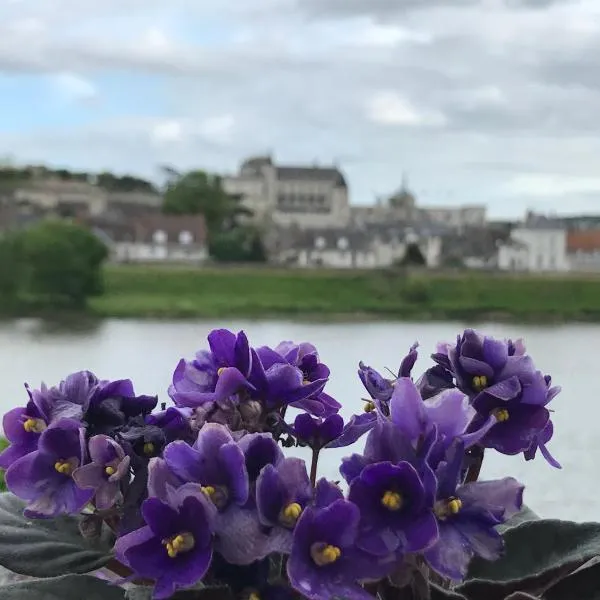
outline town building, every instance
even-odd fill
[[[342,228],[348,225],[350,218],[350,211],[348,189],[344,176],[337,167],[311,166],[284,166],[275,164],[270,156],[249,159],[242,163],[239,173],[223,177],[223,185],[226,192],[240,198],[243,205],[252,212],[254,220],[258,223],[270,222],[279,227],[295,226],[303,229]]]
[[[552,219],[536,216],[535,218],[531,218],[513,229],[508,240],[499,246],[498,253],[498,268],[502,270],[513,271],[546,272],[556,272],[567,271],[571,268],[567,252],[567,230],[559,223]]]
[[[200,264],[208,259],[207,229],[203,215],[166,215],[154,213],[146,213],[123,219],[104,218],[90,219],[85,222],[106,245],[110,251],[111,259],[117,262],[129,263],[133,262],[144,263],[183,263]]]
[[[570,230],[567,235],[567,251],[571,270],[578,272],[600,272],[600,228],[592,229],[587,229]]]

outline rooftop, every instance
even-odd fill
[[[571,253],[580,251],[581,252],[589,252],[600,251],[600,229],[589,229],[587,230],[579,230],[569,231],[567,235],[567,251]]]

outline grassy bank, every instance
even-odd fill
[[[99,317],[180,318],[276,317],[317,318],[326,320],[350,318],[457,319],[491,318],[500,320],[539,321],[581,320],[600,321],[600,278],[580,276],[515,276],[475,273],[405,273],[397,271],[372,271],[352,272],[325,270],[314,271],[253,268],[198,269],[130,266],[111,266],[106,269],[106,294],[90,302],[90,311]]]

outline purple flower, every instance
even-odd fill
[[[478,414],[471,424],[471,428],[477,428],[492,415],[498,421],[486,434],[480,442],[483,446],[495,449],[503,454],[514,455],[528,450],[546,427],[551,415],[546,406],[560,390],[560,388],[550,388],[547,380],[540,371],[536,371],[529,356],[512,356],[503,373],[505,378],[477,395],[472,403]]]
[[[303,460],[295,458],[286,458],[275,466],[271,464],[266,465],[261,471],[256,484],[256,503],[260,522],[266,526],[280,526],[293,529],[302,512],[312,497],[312,487],[306,470],[306,466]]]
[[[416,384],[422,397],[424,400],[436,395],[442,391],[448,389],[455,388],[452,374],[443,367],[439,365],[435,365],[427,370],[418,380]]]
[[[167,443],[179,439],[187,440],[193,438],[190,420],[193,413],[193,409],[187,408],[170,407],[160,412],[151,414],[146,417],[146,423],[158,427],[163,430],[165,437]]]
[[[164,448],[163,455],[166,463],[176,476],[187,482],[193,482],[201,484],[203,491],[215,504],[220,510],[224,510],[231,502],[243,506],[249,498],[249,483],[244,454],[226,427],[215,423],[208,423],[201,429],[193,447],[182,441],[175,441]]]
[[[253,387],[249,394],[253,399],[257,400],[270,411],[279,409],[288,405],[308,411],[320,416],[328,411],[319,396],[327,382],[327,378],[323,378],[312,381],[306,379],[301,369],[287,360],[284,356],[267,347],[262,347],[256,350],[252,350],[252,371],[249,379]]]
[[[319,450],[338,438],[342,433],[344,425],[343,418],[335,413],[325,419],[316,419],[305,413],[297,416],[295,420],[293,430],[297,438],[308,445],[315,450]]]
[[[265,433],[263,434],[258,433],[254,434],[248,434],[242,437],[238,443],[244,454],[246,469],[250,484],[255,483],[262,469],[268,464],[276,466],[284,459],[283,452],[277,443],[270,434]]]
[[[395,464],[387,461],[366,466],[359,476],[351,482],[348,499],[360,508],[361,520],[358,542],[359,547],[371,554],[378,556],[386,556],[392,553],[400,554],[421,551],[433,544],[437,538],[438,532],[436,519],[433,513],[434,481],[432,488],[427,491],[415,468],[406,461]]]
[[[411,377],[412,370],[418,358],[418,354],[417,349],[419,345],[416,341],[410,348],[408,353],[406,357],[402,360],[398,373],[398,378],[407,377]]]
[[[123,448],[111,438],[104,435],[99,435],[91,438],[88,443],[88,448],[91,462],[76,469],[73,473],[73,479],[78,486],[83,489],[91,489],[95,491],[95,506],[100,510],[105,510],[111,508],[119,497],[120,491],[119,483],[129,473],[130,457],[125,455]]]
[[[334,598],[343,598],[347,600],[372,600],[372,596],[361,587],[359,582],[369,578],[379,578],[390,566],[371,556],[367,555],[356,547],[360,514],[358,507],[345,500],[337,500],[323,508],[309,507],[304,511],[295,528],[292,550],[287,565],[287,573],[292,586],[308,600],[330,600]]]
[[[41,434],[47,427],[47,419],[33,401],[31,390],[26,386],[30,399],[26,406],[13,409],[4,415],[3,422],[4,434],[11,444],[0,454],[0,468],[7,469],[13,463],[20,458],[36,450],[38,446],[38,441]]]
[[[209,402],[218,402],[251,387],[248,381],[252,365],[252,355],[248,340],[244,332],[240,331],[237,335],[225,329],[212,330],[208,337],[210,351],[199,351],[193,361],[181,360],[175,370],[172,383],[169,389],[169,394],[178,407],[197,407]]]
[[[457,444],[449,452],[447,461],[440,464],[436,473],[438,480],[437,496],[434,510],[438,520],[439,534],[439,541],[424,553],[427,563],[442,576],[455,580],[463,580],[466,574],[468,566],[473,556],[477,555],[487,560],[496,560],[503,552],[503,540],[496,527],[518,512],[522,506],[522,496],[524,487],[514,479],[509,477],[498,481],[485,481],[469,483],[457,487],[463,462],[464,446]]]
[[[142,512],[146,525],[141,528],[119,538],[115,545],[116,556],[124,564],[128,566],[140,577],[156,580],[153,597],[157,600],[170,598],[178,588],[188,588],[202,580],[210,565],[212,557],[212,541],[214,529],[215,507],[195,485],[185,485],[176,490],[170,489],[167,501],[151,498],[147,499],[142,506]]]
[[[390,400],[393,390],[393,381],[384,378],[381,374],[371,367],[367,366],[361,361],[359,364],[358,374],[361,381],[373,400],[377,400],[384,403]]]
[[[550,453],[546,446],[546,445],[553,435],[554,430],[552,421],[549,420],[544,429],[535,436],[529,448],[524,453],[525,460],[531,460],[535,458],[538,448],[542,455],[549,464],[554,467],[559,469],[562,468],[560,464]]]
[[[84,463],[85,455],[84,432],[78,421],[71,419],[60,419],[49,426],[40,436],[37,450],[19,459],[10,466],[6,473],[7,488],[28,503],[24,514],[32,518],[47,518],[65,514],[77,513],[90,501],[94,494],[93,490],[82,490],[76,484],[73,478],[74,471]]]

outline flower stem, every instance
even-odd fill
[[[311,469],[310,476],[310,480],[313,487],[316,485],[317,469],[319,455],[320,449],[316,448],[313,448],[312,453]]]
[[[480,473],[484,457],[484,448],[480,446],[474,446],[471,450],[471,458],[473,462],[469,467],[466,474],[464,483],[468,483],[477,481]]]

